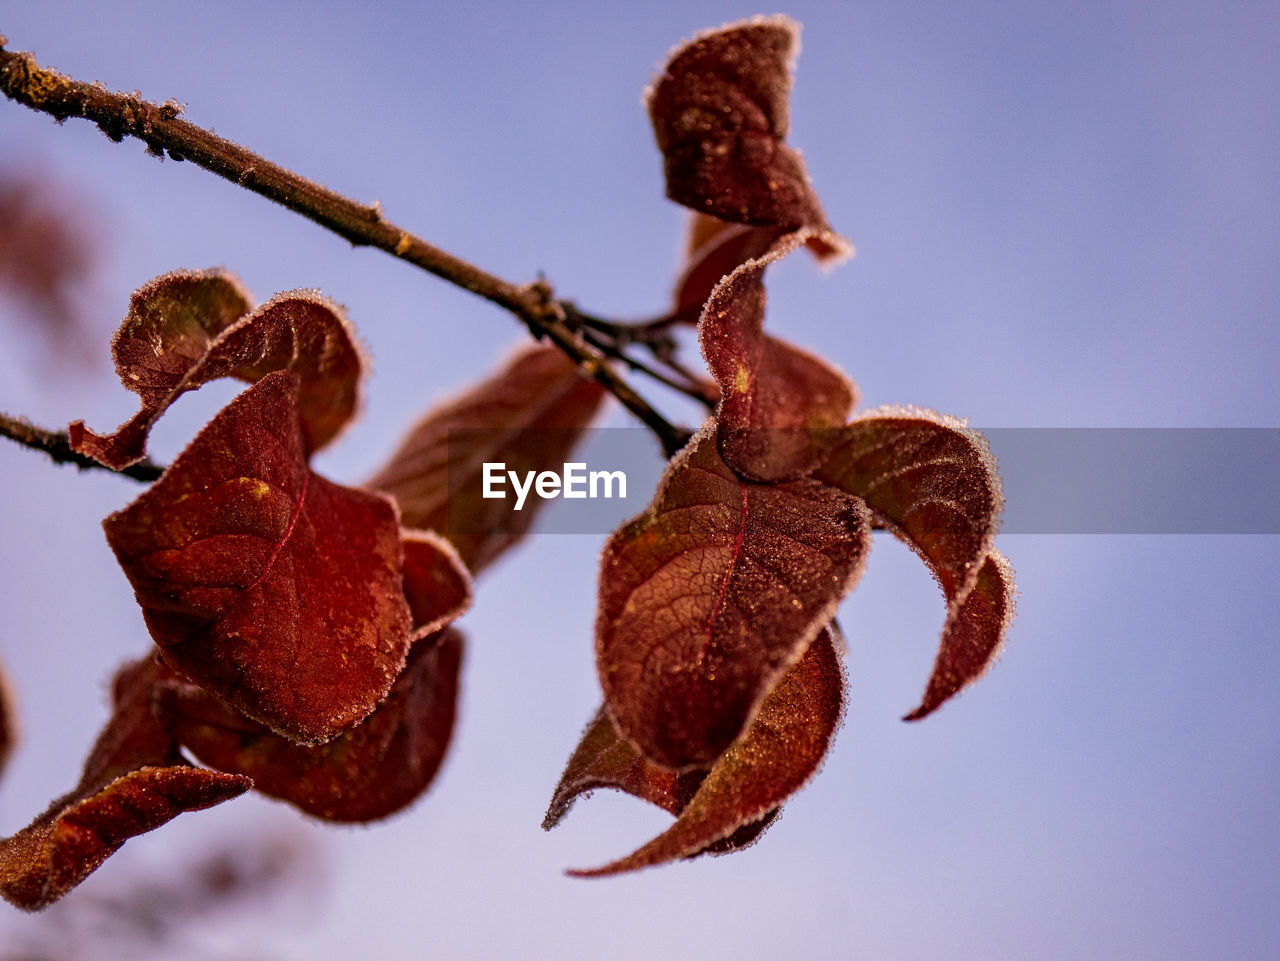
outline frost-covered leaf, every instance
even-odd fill
[[[335,485],[310,470],[297,412],[299,375],[281,370],[267,375],[224,408],[201,432],[158,481],[135,502],[104,521],[108,539],[133,587],[150,631],[167,662],[250,717],[297,741],[311,743],[325,741],[365,718],[386,695],[403,665],[410,638],[410,613],[402,587],[400,527],[395,505],[382,494]]]
[[[754,841],[775,817],[781,804],[810,780],[825,756],[843,716],[845,694],[843,673],[830,628],[823,631],[766,697],[750,727],[709,769],[679,776],[675,793],[679,805],[661,804],[678,818],[668,830],[629,856],[596,869],[569,872],[578,876],[602,876],[652,866],[703,853],[728,853]],[[620,742],[610,745],[593,724],[565,774],[551,808],[557,819],[577,794],[596,786],[618,787],[655,801],[648,789],[665,776],[634,754],[627,756],[627,746]],[[610,784],[608,778],[622,771],[625,777]],[[597,752],[594,763],[579,755]],[[631,762],[630,770],[623,771],[626,760]],[[575,769],[575,761],[589,761]]]
[[[404,591],[412,618],[414,642],[436,633],[468,610],[472,600],[472,583],[470,574],[450,542],[431,531],[404,530],[402,534]]]
[[[293,370],[300,378],[299,410],[306,449],[310,453],[326,445],[345,425],[358,407],[363,358],[342,309],[313,291],[295,291],[279,294],[252,312],[250,296],[233,273],[218,269],[201,272],[177,271],[154,279],[134,293],[126,318],[114,336],[112,350],[121,383],[141,397],[141,409],[110,435],[98,435],[77,421],[68,428],[73,448],[117,470],[143,458],[150,427],[179,396],[217,378],[232,377],[252,383],[273,370]]]
[[[542,499],[532,499],[521,512],[513,512],[513,499],[483,499],[483,463],[500,461],[515,471],[560,470],[580,434],[597,412],[604,393],[599,384],[583,375],[555,346],[540,346],[521,351],[501,370],[458,397],[432,408],[411,430],[389,462],[367,484],[392,495],[399,504],[405,527],[434,530],[447,536],[471,572],[478,572],[526,535]]]
[[[603,706],[593,718],[568,763],[551,801],[542,826],[546,831],[557,825],[577,799],[600,788],[615,789],[657,805],[676,817],[685,809],[707,777],[709,770],[698,768],[679,773],[650,763],[620,734]],[[775,808],[761,816],[750,820],[728,835],[687,856],[730,853],[754,843],[776,817],[781,808]]]
[[[444,757],[454,722],[463,639],[461,633],[450,629],[413,645],[406,666],[384,702],[361,724],[323,745],[312,748],[296,744],[237,714],[194,684],[165,683],[156,691],[156,707],[166,728],[201,761],[219,770],[251,776],[256,790],[281,799],[320,819],[344,822],[366,822],[386,817],[408,806],[427,789]]]
[[[830,233],[799,154],[786,144],[792,56],[798,45],[798,24],[786,17],[757,18],[707,32],[675,50],[648,95],[647,103],[657,142],[663,156],[668,198],[700,212],[729,222],[794,230],[803,227],[820,228],[814,239],[815,251],[822,256],[841,256],[851,251],[846,241]]]
[[[922,719],[962,689],[976,680],[989,668],[1002,648],[1009,625],[1013,619],[1016,593],[1013,570],[1000,551],[992,550],[981,564],[977,579],[958,607],[949,611],[938,654],[921,704],[903,719],[911,721]]]
[[[869,539],[869,517],[861,500],[813,480],[766,485],[744,482],[720,459],[712,421],[671,463],[649,509],[612,535],[602,556],[596,637],[597,665],[608,710],[621,731],[651,762],[678,769],[708,765],[717,758],[749,723],[763,698],[833,615],[835,607],[860,576]]]
[[[695,212],[691,219],[687,249],[683,267],[674,292],[674,311],[681,319],[696,322],[708,297],[721,279],[746,262],[764,255],[787,230],[775,227],[753,227],[742,224],[735,224]]]
[[[683,322],[696,323],[707,299],[720,280],[748,261],[765,255],[780,238],[790,231],[785,227],[760,227],[733,223],[703,214],[693,213],[690,220],[688,241],[682,268],[674,290],[673,316]],[[826,230],[808,234],[805,243],[821,262],[852,255],[852,247],[843,239]]]
[[[130,838],[159,827],[181,813],[207,808],[242,794],[251,786],[250,779],[182,765],[144,768],[129,772],[93,791],[80,790],[59,800],[49,811],[19,833],[0,842],[0,893],[11,903],[25,910],[39,910],[60,899],[89,875]]]
[[[985,437],[956,420],[916,408],[875,410],[862,414],[843,430],[816,477],[864,499],[874,516],[922,557],[942,587],[948,606],[940,649],[924,702],[910,717],[923,717],[982,672],[1002,643],[1012,611],[1012,570],[992,548],[1003,503],[1000,479]],[[980,580],[984,590],[969,603],[968,599]]]
[[[924,558],[950,601],[962,598],[977,576],[980,563],[992,545],[1003,506],[1003,495],[996,463],[982,434],[956,419],[916,408],[883,408],[862,413],[834,436],[839,437],[815,476],[865,500],[875,517]]]
[[[718,411],[721,451],[727,462],[740,474],[761,481],[800,477],[810,472],[824,456],[831,439],[831,429],[843,425],[857,400],[854,386],[843,373],[817,357],[764,333],[765,293],[763,278],[766,267],[797,248],[809,234],[805,230],[784,237],[761,257],[748,261],[719,283],[707,301],[699,324],[700,347],[722,395]]]
[[[694,769],[678,772],[651,764],[619,733],[603,704],[590,723],[570,758],[554,793],[542,826],[548,830],[557,825],[578,798],[600,788],[616,789],[651,803],[676,816],[682,811],[706,776],[706,769]]]
[[[93,748],[77,788],[56,801],[27,828],[0,842],[0,892],[10,903],[27,910],[40,910],[62,897],[95,870],[128,839],[158,827],[182,812],[206,808],[241,794],[253,784],[249,778],[196,768],[183,763],[170,737],[162,730],[149,707],[149,693],[155,681],[172,675],[151,658],[124,667],[115,683],[115,713]]]

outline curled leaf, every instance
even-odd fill
[[[146,767],[127,773],[94,791],[80,790],[59,800],[33,824],[0,843],[0,891],[10,903],[27,910],[37,910],[52,904],[85,879],[130,838],[159,827],[181,813],[207,808],[242,794],[252,783],[246,778],[180,765],[167,767]]]
[[[174,672],[155,656],[148,656],[125,664],[115,674],[112,684],[113,714],[97,739],[84,766],[84,782],[102,784],[130,771],[147,766],[163,766],[181,762],[181,755],[173,739],[153,715],[150,705],[150,693],[155,684],[175,678]]]
[[[470,574],[450,542],[431,531],[404,530],[402,534],[404,591],[412,618],[413,642],[436,633],[467,611],[472,603],[472,582]]]
[[[149,692],[156,682],[172,674],[150,657],[125,667],[117,676],[115,687],[115,712],[90,753],[78,788],[56,801],[27,828],[0,842],[0,892],[10,903],[27,910],[40,910],[62,897],[95,870],[128,839],[158,827],[182,812],[207,808],[241,794],[253,784],[249,778],[191,767],[183,762],[173,742],[154,717],[149,706]]]
[[[463,640],[460,632],[450,629],[414,644],[404,669],[384,702],[363,723],[316,748],[296,744],[241,716],[195,685],[176,682],[157,687],[155,706],[167,730],[198,759],[216,769],[250,776],[257,791],[285,800],[314,817],[341,822],[367,822],[389,816],[409,805],[427,789],[444,757],[454,723]]]
[[[603,704],[590,723],[570,758],[554,793],[542,825],[547,830],[557,825],[578,798],[600,788],[614,788],[654,804],[674,815],[679,815],[705,778],[707,770],[697,769],[679,772],[650,763],[618,731]]]
[[[680,816],[707,778],[708,770],[697,768],[678,773],[648,762],[619,732],[603,705],[590,723],[567,764],[543,820],[543,831],[555,828],[577,799],[603,787],[613,788],[660,807],[669,814]],[[783,809],[775,806],[772,811],[742,825],[728,836],[684,857],[731,854],[755,843]]]
[[[699,769],[677,772],[651,764],[621,735],[602,706],[593,719],[571,757],[553,796],[542,825],[545,831],[557,825],[577,799],[599,788],[617,789],[658,806],[677,817],[682,813],[707,778],[708,770]],[[692,857],[704,853],[718,855],[735,851],[754,843],[780,812],[780,808],[774,808],[761,817],[750,820],[725,837],[685,857]]]
[[[869,540],[869,517],[860,499],[810,479],[766,486],[741,480],[720,458],[711,421],[671,463],[649,509],[612,535],[602,556],[596,637],[597,665],[608,710],[622,733],[650,761],[676,770],[709,765],[740,735],[780,676],[800,657],[861,573]]]
[[[197,436],[157,482],[138,499],[103,522],[108,539],[134,589],[150,631],[169,665],[270,729],[305,744],[327,740],[366,717],[386,695],[404,663],[410,635],[410,614],[402,586],[400,529],[395,505],[384,495],[335,485],[310,470],[298,416],[299,380],[294,372],[269,373],[225,407]]]
[[[225,376],[253,383],[274,370],[293,370],[300,378],[299,411],[307,452],[314,452],[334,438],[357,409],[364,361],[342,309],[310,290],[281,293],[252,312],[249,294],[233,274],[216,268],[205,272],[176,271],[154,279],[134,293],[126,318],[114,336],[112,345],[117,371],[125,387],[140,395],[141,409],[109,436],[96,434],[77,421],[68,428],[72,447],[117,470],[143,458],[150,427],[182,394]]]
[[[699,325],[700,347],[722,395],[718,410],[721,450],[726,461],[741,475],[768,482],[808,474],[825,455],[832,429],[844,424],[857,399],[855,387],[840,371],[813,355],[764,333],[765,293],[763,278],[766,267],[798,247],[809,233],[801,231],[782,238],[762,256],[740,266],[718,284],[707,301]]]
[[[398,501],[404,526],[416,529],[432,529],[447,536],[470,571],[478,572],[525,536],[542,502],[538,498],[516,514],[511,499],[483,498],[483,464],[499,461],[516,471],[560,469],[580,434],[595,416],[605,392],[597,382],[585,377],[557,347],[543,346],[520,351],[503,369],[460,396],[431,409],[413,428],[388,463],[367,484],[390,494]]]
[[[674,312],[680,319],[696,322],[708,297],[721,279],[748,261],[764,256],[778,239],[788,232],[785,228],[752,226],[731,223],[702,214],[694,213],[691,218],[688,242],[683,269],[675,286],[674,299]]]
[[[977,576],[979,563],[992,544],[1004,502],[996,462],[983,435],[956,419],[915,408],[886,408],[865,412],[836,434],[837,439],[816,476],[862,498],[876,517],[924,558],[950,599],[963,596]]]
[[[675,823],[665,832],[629,856],[595,869],[568,872],[581,877],[610,875],[707,853],[723,853],[751,843],[776,816],[780,805],[808,782],[821,764],[843,717],[845,694],[844,677],[830,628],[822,632],[767,696],[747,731],[704,773],[699,771],[696,789],[680,804]],[[611,773],[598,764],[575,769],[573,760],[565,776],[576,783],[562,781],[551,810],[561,813],[594,774],[598,782]],[[664,776],[633,757],[633,770],[619,786],[633,794],[636,782]],[[617,771],[626,746],[613,746],[597,757],[613,757],[607,766]],[[587,738],[596,733],[594,725]]]
[[[1014,615],[1015,595],[1014,573],[1007,559],[998,551],[992,550],[981,564],[977,578],[959,606],[949,611],[939,650],[923,699],[919,706],[903,718],[909,721],[920,720],[985,673],[999,653]]]
[[[947,616],[937,660],[924,702],[909,717],[923,717],[984,671],[1002,643],[1012,612],[1013,571],[992,546],[1004,500],[997,468],[984,437],[957,420],[914,408],[876,410],[861,415],[835,435],[839,438],[815,476],[863,499],[875,517],[921,556],[939,582],[948,603]],[[981,581],[982,590],[969,604],[969,597]]]
[[[810,243],[821,257],[841,257],[852,251],[847,242],[830,231],[799,154],[786,144],[792,56],[798,45],[798,24],[786,17],[760,17],[707,32],[674,50],[646,99],[658,146],[663,155],[667,197],[698,212],[736,223],[791,230],[806,227],[820,228]]]

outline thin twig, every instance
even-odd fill
[[[302,215],[357,246],[373,246],[513,312],[538,336],[547,337],[604,387],[655,433],[669,455],[679,449],[686,432],[669,423],[565,323],[565,305],[553,298],[545,283],[514,285],[432,245],[384,218],[381,207],[353,201],[179,117],[182,107],[174,101],[154,105],[137,95],[114,93],[101,86],[79,82],[39,65],[31,53],[5,51],[0,37],[0,88],[9,98],[62,121],[69,117],[82,117],[96,124],[114,142],[130,135],[144,142],[153,155],[191,162]]]
[[[639,322],[621,322],[608,320],[583,312],[570,302],[562,302],[566,309],[566,321],[572,329],[581,331],[584,338],[607,355],[714,410],[720,394],[715,386],[679,362],[676,356],[679,344],[669,332],[676,315],[666,315],[652,320]],[[657,362],[668,369],[661,371],[628,355],[625,350],[632,345],[644,347]]]
[[[628,366],[631,370],[641,373],[674,390],[704,405],[709,410],[714,410],[718,399],[712,397],[704,384],[692,378],[687,377],[683,380],[679,380],[672,376],[626,354],[616,343],[612,343],[591,330],[583,330],[583,336],[586,341],[610,357]]]
[[[82,469],[100,469],[113,473],[117,473],[140,481],[149,482],[158,479],[165,468],[146,459],[117,471],[71,448],[67,432],[56,432],[37,427],[23,419],[0,413],[0,434],[26,447],[44,452],[55,462],[73,464]]]

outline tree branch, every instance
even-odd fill
[[[98,469],[127,476],[140,481],[149,482],[159,478],[165,468],[146,459],[118,471],[72,449],[66,432],[56,432],[37,427],[23,419],[0,413],[0,434],[24,446],[44,452],[55,462],[73,464],[82,469]]]
[[[4,38],[0,35],[0,88],[7,97],[61,121],[80,116],[93,122],[115,143],[130,135],[144,142],[152,155],[190,162],[302,215],[357,246],[373,246],[502,307],[519,317],[537,338],[546,337],[569,356],[655,433],[669,456],[679,449],[688,432],[671,424],[606,363],[601,353],[575,334],[565,322],[566,306],[554,298],[546,283],[514,285],[432,245],[385,219],[379,206],[361,204],[298,175],[179,117],[183,107],[172,100],[158,105],[142,99],[140,95],[114,93],[101,86],[79,82],[39,65],[32,53],[4,51]]]

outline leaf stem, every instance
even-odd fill
[[[182,106],[173,101],[155,105],[137,94],[114,93],[101,86],[79,82],[40,65],[31,53],[5,51],[0,36],[0,88],[7,97],[61,121],[73,116],[91,120],[115,143],[130,135],[144,142],[151,154],[189,161],[233,183],[276,202],[358,246],[375,247],[500,306],[519,317],[536,337],[550,339],[655,433],[669,456],[679,449],[687,432],[671,424],[611,368],[599,351],[577,336],[566,322],[566,305],[553,297],[546,283],[514,285],[425,241],[386,219],[379,205],[361,204],[273,163],[243,147],[180,118]]]

